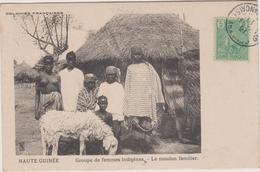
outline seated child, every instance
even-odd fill
[[[99,96],[98,99],[98,103],[97,103],[99,106],[99,110],[95,111],[95,114],[99,117],[108,125],[112,128],[113,124],[113,121],[112,114],[106,111],[106,110],[108,103],[107,98],[104,96]]]
[[[106,111],[106,109],[108,104],[107,99],[105,96],[101,96],[97,98],[99,99],[98,100],[99,110],[95,111],[95,114],[101,119],[108,125],[112,128],[113,127],[113,123],[112,114]],[[106,154],[108,153],[104,150],[102,141],[96,140],[94,140],[90,142],[92,143],[88,143],[87,150],[86,149],[86,154],[91,155]]]

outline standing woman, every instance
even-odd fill
[[[158,108],[162,108],[165,102],[164,97],[162,91],[161,81],[155,69],[151,64],[144,60],[144,56],[143,51],[140,47],[131,47],[131,54],[132,64],[128,66],[127,71],[125,83],[125,98],[124,111],[126,116],[145,117],[149,118],[152,126],[156,125],[158,122],[157,116],[157,112]]]
[[[155,131],[158,125],[159,121],[157,117],[157,111],[161,110],[165,102],[164,97],[162,91],[161,81],[155,69],[151,64],[144,60],[144,55],[143,50],[139,47],[131,47],[131,56],[132,64],[128,66],[127,71],[125,83],[125,92],[124,113],[128,118],[128,123],[133,124],[138,128],[135,129],[141,129],[142,132],[147,133],[152,131]],[[149,146],[150,138],[148,133],[147,138],[145,135],[144,139],[149,143],[143,147],[147,148]],[[147,151],[146,149],[142,151]]]
[[[54,73],[53,74],[54,59],[52,56],[48,55],[43,58],[43,65],[40,70],[39,74],[36,78],[36,86],[35,107],[35,116],[36,120],[39,120],[41,116],[45,114],[47,111],[52,110],[63,110],[62,99],[60,91],[60,86],[61,88],[60,81],[60,77],[58,74]]]
[[[84,84],[84,75],[82,71],[76,67],[76,55],[73,51],[69,51],[66,56],[67,66],[66,68],[60,71],[61,83],[61,95],[62,93],[64,111],[71,111],[75,112],[77,109],[77,101],[80,90],[84,87],[83,82]]]

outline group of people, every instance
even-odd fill
[[[51,56],[45,56],[43,60],[43,67],[36,79],[36,93],[35,116],[37,120],[49,110],[81,112],[92,111],[111,127],[115,136],[118,140],[120,152],[120,139],[122,127],[127,123],[129,128],[134,128],[131,124],[145,132],[149,132],[155,129],[158,125],[157,110],[164,107],[164,97],[162,91],[161,81],[153,66],[144,60],[144,55],[143,50],[139,47],[131,47],[131,56],[132,64],[128,65],[124,87],[120,81],[120,69],[114,66],[107,66],[105,72],[105,81],[98,85],[98,80],[95,74],[91,73],[83,74],[83,72],[76,67],[76,54],[72,51],[66,54],[67,67],[59,72],[60,73],[53,72],[54,62],[54,58]]]

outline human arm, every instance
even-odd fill
[[[113,120],[111,112],[110,114],[109,112],[107,116],[106,123],[111,127],[113,127]]]
[[[119,86],[117,90],[118,90],[117,93],[118,101],[117,105],[118,105],[117,111],[114,112],[119,114],[118,115],[122,117],[122,121],[124,118],[124,103],[125,95],[125,91],[122,84],[119,84]]]
[[[78,95],[77,104],[76,110],[81,112],[85,112],[86,110],[85,106],[84,105],[85,103],[83,91],[81,90]]]

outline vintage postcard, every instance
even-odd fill
[[[227,168],[257,168],[260,164],[260,137],[259,96],[258,10],[257,1],[190,2],[109,2],[73,3],[4,4],[0,5],[1,61],[2,93],[3,171],[60,170],[168,169]]]

